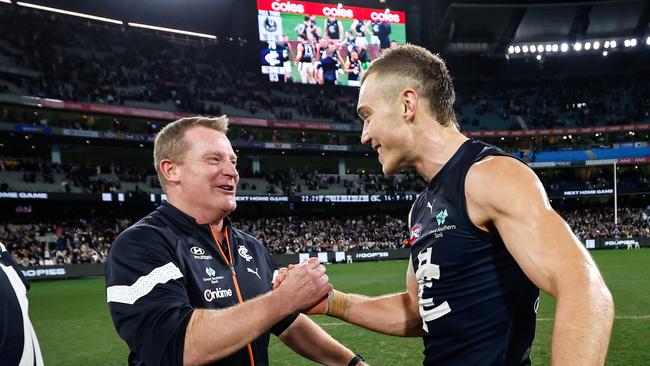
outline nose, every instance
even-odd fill
[[[224,175],[237,181],[239,177],[239,175],[235,164],[234,164],[230,161],[226,159],[225,165],[223,170],[221,171]]]
[[[364,122],[361,137],[361,143],[365,145],[370,144],[371,144],[372,140],[369,135],[367,124],[368,126],[368,124]]]

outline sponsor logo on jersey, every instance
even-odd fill
[[[259,272],[259,269],[257,268],[256,267],[254,272],[253,269],[247,267],[247,272],[254,274],[260,279],[261,279],[261,278],[258,272]]]
[[[211,289],[206,289],[204,292],[204,299],[208,302],[212,302],[213,300],[231,297],[233,293],[231,289],[225,289],[217,288],[213,290]]]
[[[206,267],[205,273],[210,277],[202,278],[203,282],[209,282],[212,284],[217,284],[220,280],[224,278],[223,276],[216,276],[216,272],[213,268],[209,267]]]
[[[436,219],[439,226],[444,224],[448,214],[446,209],[442,210],[437,214]]]
[[[252,256],[248,254],[248,250],[245,246],[241,245],[238,248],[238,252],[240,256],[246,260],[248,263],[253,258]]]
[[[409,239],[408,244],[411,245],[420,237],[423,225],[420,223],[418,223],[412,227],[410,231],[410,235]]]
[[[435,216],[438,226],[438,227],[430,232],[434,234],[434,238],[439,238],[443,237],[443,232],[456,229],[456,225],[452,224],[448,225],[445,225],[446,218],[449,216],[447,210],[448,209],[443,209]]]
[[[206,273],[207,275],[212,277],[216,275],[216,272],[211,267],[207,267],[206,269]]]
[[[212,259],[212,255],[205,255],[206,253],[204,249],[200,247],[196,246],[194,246],[190,248],[190,252],[194,257],[195,259],[202,260],[208,260]]]

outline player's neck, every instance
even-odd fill
[[[415,167],[419,174],[428,182],[434,177],[451,158],[468,138],[454,128],[447,128],[440,126],[436,127],[422,134],[419,140],[419,156],[416,162]]]

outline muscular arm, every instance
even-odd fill
[[[327,365],[347,365],[354,356],[354,353],[342,345],[334,339],[305,315],[301,314],[278,338],[297,353],[315,362]]]
[[[345,316],[340,318],[344,321],[358,325],[371,330],[390,335],[401,336],[422,336],[422,331],[421,318],[419,314],[418,303],[418,287],[417,283],[411,262],[409,261],[406,278],[407,291],[400,293],[376,297],[366,297],[358,295],[347,294],[350,300],[348,308]]]
[[[287,277],[281,286],[272,292],[229,308],[221,310],[194,310],[186,329],[184,345],[183,361],[184,365],[195,365],[208,363],[225,357],[242,348],[289,314],[297,310],[314,304],[315,300],[324,297],[331,289],[324,267],[318,264],[317,259],[312,258],[294,269]],[[223,329],[228,331],[215,332],[215,329]]]
[[[565,222],[551,207],[543,187],[534,173],[528,168],[509,157],[490,157],[474,165],[468,173],[465,185],[469,216],[482,229],[494,228],[498,231],[509,251],[527,276],[541,289],[556,298],[557,302],[552,342],[552,365],[603,365],[606,356],[614,314],[612,298],[594,261]]]

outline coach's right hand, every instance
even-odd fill
[[[326,269],[317,258],[310,258],[302,263],[292,267],[290,271],[286,271],[286,275],[281,282],[273,292],[278,294],[287,302],[291,304],[292,310],[297,310],[308,309],[326,297],[333,288],[329,282],[329,278],[325,273]]]

